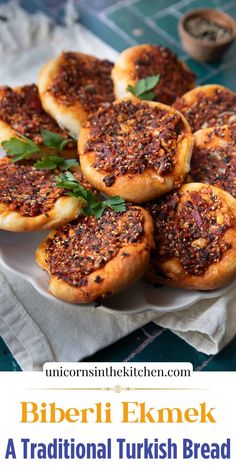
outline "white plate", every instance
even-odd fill
[[[233,284],[221,290],[208,292],[190,291],[165,287],[156,288],[144,281],[140,281],[125,291],[117,295],[110,297],[103,301],[101,308],[109,313],[136,314],[151,310],[161,313],[177,311],[188,307],[205,298],[215,298],[222,295],[231,288]],[[48,274],[41,269],[35,262],[35,250],[47,234],[46,232],[28,233],[15,233],[0,231],[0,264],[18,275],[32,284],[39,293],[50,300],[55,303],[65,303],[58,300],[48,292]]]
[[[106,299],[100,307],[108,313],[138,314],[149,310],[153,310],[159,313],[163,313],[177,311],[188,307],[205,298],[215,298],[225,293],[230,287],[217,291],[206,292],[188,291],[164,287],[156,288],[144,281],[140,281],[125,291],[115,296]],[[37,247],[46,235],[46,232],[30,233],[16,233],[5,232],[0,230],[0,265],[10,270],[32,284],[39,293],[53,302],[63,304],[64,302],[59,301],[48,292],[48,283],[49,277],[44,271],[37,266],[34,255]],[[22,83],[28,83],[36,78],[38,71],[42,65],[47,60],[48,48],[42,46],[38,55],[32,50],[32,54],[28,51],[26,55],[20,55],[18,62],[14,56],[13,69],[5,70],[4,81],[12,86]],[[72,49],[77,49],[87,53],[92,53],[91,51],[96,50],[96,55],[113,60],[118,53],[112,49],[81,26],[80,35],[76,39]],[[71,44],[63,47],[63,49],[67,50],[71,49]],[[49,50],[52,57],[57,52]],[[22,73],[27,70],[27,77]],[[62,45],[58,45],[59,49]]]

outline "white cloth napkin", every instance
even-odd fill
[[[23,370],[41,370],[45,361],[77,361],[112,343],[151,320],[156,320],[157,324],[171,330],[197,349],[207,354],[215,354],[236,335],[235,290],[231,290],[227,295],[216,300],[205,300],[184,311],[160,315],[150,312],[136,316],[112,315],[104,313],[99,309],[68,305],[66,309],[44,298],[28,283],[5,269],[1,269],[0,278],[0,333]],[[99,56],[114,59],[117,53],[80,25],[73,23],[74,13],[72,1],[67,6],[67,22],[70,26],[66,28],[52,25],[51,21],[41,13],[30,18],[14,1],[0,8],[0,14],[11,18],[11,22],[6,22],[0,25],[0,83],[14,86],[34,81],[42,64],[63,50],[79,50]],[[15,27],[20,24],[21,28]]]
[[[105,313],[99,308],[77,307],[68,304],[66,309],[44,298],[29,284],[7,270],[2,268],[5,275],[0,273],[0,333],[20,365],[25,370],[41,370],[44,362],[49,361],[77,361],[112,343],[152,320],[162,327],[170,329],[194,347],[207,354],[215,354],[230,341],[236,332],[235,309],[235,294],[233,290],[226,295],[216,300],[205,300],[188,309],[179,312],[160,315],[152,312],[136,315],[113,315]]]

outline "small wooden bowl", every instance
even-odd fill
[[[190,56],[200,62],[209,62],[220,58],[234,40],[236,36],[236,22],[232,17],[219,10],[213,9],[195,9],[182,16],[179,21],[178,28],[179,35],[182,43],[183,48],[187,53]],[[227,28],[230,33],[230,37],[225,40],[217,42],[196,38],[187,31],[185,26],[188,19],[196,17],[201,17],[214,22],[219,25]]]

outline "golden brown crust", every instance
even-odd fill
[[[102,101],[110,101],[114,99],[113,92],[113,87],[111,79],[109,79],[111,83],[108,87],[112,87],[112,95],[109,89],[106,97],[98,97],[98,90],[101,96],[101,86],[104,92],[108,88],[103,76],[99,83],[99,63],[101,68],[103,63],[108,61],[101,61],[94,57],[85,54],[73,52],[74,53],[63,53],[42,67],[38,79],[38,85],[40,97],[44,108],[56,121],[61,127],[67,129],[71,136],[77,138],[80,132],[81,127],[86,120],[90,111],[97,109]],[[70,90],[74,85],[74,81],[76,78],[76,73],[71,77],[65,78],[65,71],[61,81],[60,78],[62,67],[65,67],[67,59],[71,62],[70,57],[74,58],[85,63],[86,71],[90,71],[90,77],[86,78],[87,84],[78,84],[78,96]],[[60,81],[62,87],[65,88],[65,81],[68,81],[68,96],[63,96],[62,91],[60,97]],[[55,81],[56,79],[59,93],[55,93]],[[84,103],[85,99],[90,100],[90,106]],[[83,97],[79,96],[82,92]]]
[[[0,229],[15,232],[27,232],[31,231],[56,228],[61,225],[69,222],[77,217],[81,213],[82,205],[80,200],[74,197],[63,195],[58,197],[50,208],[49,211],[31,216],[21,212],[20,209],[12,209],[12,205],[10,203],[6,203],[6,198],[1,200],[1,188],[4,182],[0,180]],[[11,162],[11,160],[7,158],[2,158],[0,161],[0,168]],[[14,202],[14,197],[10,199]],[[17,185],[16,188],[16,196],[17,194]]]
[[[18,137],[17,133],[11,128],[11,126],[6,123],[2,120],[0,120],[0,146],[2,142],[6,140],[10,140],[11,138]]]
[[[154,229],[156,223],[156,229],[154,235],[157,247],[153,253],[147,275],[150,280],[169,286],[187,289],[202,290],[210,290],[217,289],[224,286],[236,276],[236,200],[226,192],[221,189],[210,185],[199,183],[184,184],[179,190],[180,199],[176,205],[173,201],[168,212],[173,212],[171,218],[175,215],[179,215],[180,207],[189,192],[199,193],[211,191],[222,203],[222,207],[216,210],[216,218],[215,220],[210,217],[210,213],[203,216],[203,210],[201,205],[192,207],[186,207],[191,223],[189,236],[185,239],[182,233],[182,255],[179,251],[180,246],[176,244],[178,236],[178,228],[174,233],[170,230],[165,233],[163,228],[161,229],[162,233],[162,239],[158,235],[158,229],[157,224],[158,218],[158,210],[155,208],[157,219],[152,208],[151,212],[154,218]],[[204,232],[201,228],[201,220],[205,221],[209,218],[210,222],[208,230]],[[194,247],[195,255],[191,261],[191,246]],[[217,230],[218,239],[210,236]],[[181,222],[182,229],[186,225],[188,220]],[[166,222],[166,216],[162,215]],[[197,225],[195,225],[194,219],[196,219]],[[174,251],[178,252],[174,255]],[[168,253],[166,248],[168,246]]]
[[[193,180],[197,182],[208,183],[221,188],[229,193],[236,199],[236,122],[235,124],[212,128],[203,129],[198,131],[194,134],[195,142],[191,162],[191,170],[190,172]]]
[[[146,210],[136,207],[142,214],[144,219],[143,228],[144,233],[141,241],[124,245],[118,251],[116,255],[112,258],[102,267],[92,272],[87,276],[86,285],[82,286],[73,286],[66,281],[50,273],[50,263],[47,251],[47,243],[49,239],[54,239],[58,231],[52,231],[47,238],[39,247],[36,252],[36,261],[42,268],[50,274],[50,291],[56,297],[67,302],[74,303],[89,303],[99,298],[103,298],[124,290],[130,285],[142,277],[149,263],[150,250],[153,246],[153,223],[150,215]]]
[[[60,135],[65,139],[69,138],[68,133],[60,128],[54,120],[45,111],[42,107],[39,96],[37,86],[34,84],[11,88],[7,86],[0,87],[0,146],[3,141],[16,137],[19,139],[19,134],[20,134],[33,141],[38,145],[43,153],[53,152],[42,144],[42,139],[41,129],[45,129]],[[62,152],[62,156],[76,156],[76,145],[73,143],[69,143]]]
[[[58,227],[69,222],[75,218],[80,214],[82,205],[77,198],[64,196],[58,199],[53,208],[46,214],[33,217],[22,216],[19,212],[9,210],[8,205],[0,204],[0,229],[15,232],[28,232],[40,230],[46,230]]]
[[[78,146],[80,157],[81,168],[88,181],[98,190],[110,196],[119,195],[131,202],[136,203],[142,203],[153,199],[179,186],[183,181],[189,170],[193,143],[193,137],[189,126],[184,117],[169,106],[155,102],[140,101],[134,99],[127,101],[118,101],[109,107],[112,109],[118,104],[127,104],[127,111],[130,106],[129,103],[140,106],[150,107],[150,113],[153,108],[159,110],[166,112],[171,117],[177,114],[180,119],[182,130],[178,137],[178,141],[175,154],[173,158],[174,163],[171,172],[161,174],[158,168],[147,168],[143,171],[139,171],[131,173],[129,170],[123,176],[120,172],[113,181],[112,185],[108,186],[104,180],[109,175],[106,171],[94,167],[97,156],[96,152],[86,150],[92,130],[92,128],[89,122],[82,128],[78,142]],[[128,118],[124,126],[124,132],[132,134],[134,125]],[[141,146],[145,130],[140,129],[138,136],[140,136],[140,146]],[[106,141],[108,133],[104,133],[104,140]],[[139,154],[139,148],[137,145],[135,149]],[[116,123],[114,121],[114,133],[116,133],[115,129]],[[154,133],[158,133],[158,125]],[[118,152],[114,148],[114,155]],[[104,110],[101,115],[107,112]],[[132,157],[130,163],[133,163]]]
[[[55,97],[51,95],[48,90],[50,87],[52,82],[52,78],[56,75],[59,68],[59,58],[57,58],[44,65],[40,72],[38,79],[38,86],[41,100],[44,108],[57,122],[59,126],[64,127],[67,129],[71,136],[77,138],[80,132],[82,124],[87,118],[87,114],[79,103],[69,108],[62,104],[58,103]]]
[[[195,76],[183,62],[178,59],[169,49],[161,46],[146,44],[130,47],[124,51],[119,56],[112,71],[112,75],[115,91],[116,99],[132,98],[132,94],[127,89],[128,85],[135,86],[137,81],[148,76],[160,75],[160,80],[154,90],[156,94],[156,101],[171,105],[177,97],[182,95],[195,86]]]
[[[236,121],[236,94],[227,88],[217,84],[210,85],[199,86],[188,92],[174,102],[173,106],[185,116],[191,127],[193,132],[203,128],[208,128],[216,126],[221,126],[225,124],[231,124]]]

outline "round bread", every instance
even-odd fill
[[[38,82],[39,92],[44,109],[55,119],[60,126],[68,130],[71,136],[77,138],[79,134],[81,126],[87,118],[88,114],[92,112],[97,111],[100,105],[108,103],[114,100],[113,85],[111,77],[111,72],[113,65],[109,60],[101,60],[89,55],[75,52],[65,52],[51,61],[43,67],[39,75]]]
[[[156,96],[155,100],[167,104],[172,104],[176,98],[182,95],[195,86],[195,76],[182,61],[177,58],[168,48],[161,46],[147,44],[143,44],[129,48],[122,52],[119,56],[112,71],[112,76],[114,84],[116,99],[132,98],[132,94],[126,89],[129,85],[134,86],[141,79],[151,76],[160,75],[160,79],[157,85],[152,91]]]
[[[169,106],[155,102],[134,100],[118,101],[105,108],[101,108],[96,114],[92,115],[81,131],[78,144],[82,172],[90,183],[97,189],[107,195],[113,196],[118,195],[133,203],[142,203],[158,197],[181,184],[189,170],[193,139],[190,128],[184,117]]]
[[[76,218],[81,212],[82,204],[80,199],[66,195],[64,190],[56,187],[54,182],[55,176],[59,175],[59,171],[37,170],[34,166],[34,161],[23,161],[19,163],[12,163],[11,159],[5,157],[0,160],[0,229],[17,232],[21,232],[55,228]],[[74,168],[73,174],[82,182],[83,186],[88,186],[79,170]]]
[[[148,204],[147,208],[151,213],[154,220],[154,238],[156,247],[152,254],[150,265],[147,276],[150,280],[174,287],[199,290],[210,290],[222,287],[235,277],[236,273],[236,200],[224,190],[207,184],[197,183],[185,184],[177,191],[166,196],[158,202]]]
[[[221,126],[225,124],[231,124],[236,121],[236,94],[230,90],[220,85],[206,85],[197,87],[176,100],[172,105],[185,116],[191,127],[193,132],[203,128],[207,128],[217,126]]]
[[[210,128],[199,130],[194,134],[195,140],[194,148],[191,163],[191,175],[193,180],[198,182],[207,183],[217,186],[228,192],[236,199],[236,122],[231,125],[225,125],[221,127]]]
[[[58,134],[65,139],[69,138],[67,131],[61,129],[50,115],[46,113],[42,106],[39,96],[38,90],[36,84],[32,84],[14,88],[12,88],[5,86],[0,87],[0,146],[3,141],[16,137],[19,138],[19,134],[20,134],[33,141],[42,149],[44,153],[49,151],[43,144],[42,129]],[[74,156],[77,154],[76,143],[69,142],[65,147],[62,153],[63,156]]]
[[[123,290],[140,278],[144,274],[149,262],[150,250],[153,246],[153,223],[150,214],[144,209],[137,207],[128,207],[124,213],[118,213],[107,209],[98,220],[93,216],[81,216],[76,220],[58,230],[51,232],[47,238],[36,251],[36,260],[41,267],[50,274],[50,291],[56,297],[67,302],[76,303],[88,303]]]

